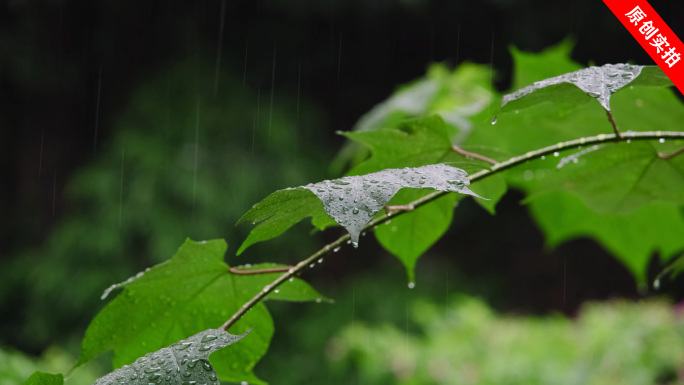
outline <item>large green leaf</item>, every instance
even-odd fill
[[[414,270],[417,259],[438,240],[448,229],[452,221],[454,206],[459,197],[454,194],[448,194],[421,207],[417,210],[411,211],[378,226],[374,231],[376,237],[382,246],[398,258],[405,266],[410,285],[414,282]],[[403,189],[397,193],[390,202],[391,205],[401,205],[409,203],[425,195],[424,191],[412,189]]]
[[[24,383],[24,385],[64,385],[64,376],[61,374],[53,374],[47,373],[40,371],[35,371]]]
[[[464,170],[443,164],[435,164],[415,168],[389,169],[364,175],[350,176],[284,190],[290,192],[281,194],[293,200],[304,199],[308,202],[311,193],[320,200],[326,213],[349,232],[353,245],[357,247],[360,234],[365,225],[384,207],[399,189],[406,187],[423,188],[478,196],[467,187],[470,183]],[[274,193],[265,200],[257,204],[237,222],[264,218],[262,223],[274,220],[282,223],[287,212],[283,212],[277,202],[278,195]],[[239,250],[244,250],[248,245],[249,237]]]
[[[640,283],[645,283],[648,264],[654,253],[659,253],[661,260],[666,261],[684,249],[684,219],[681,208],[668,203],[650,203],[629,214],[598,214],[591,210],[574,194],[564,191],[559,191],[541,195],[532,200],[529,205],[531,213],[544,232],[548,246],[555,246],[565,241],[579,237],[589,237],[594,238],[626,266]]]
[[[82,350],[79,365],[108,350],[114,350],[114,366],[119,367],[132,362],[139,357],[203,330],[214,328],[223,323],[268,282],[273,281],[280,273],[249,275],[233,274],[223,260],[227,245],[223,240],[196,242],[187,239],[171,260],[157,265],[120,285],[125,290],[99,312],[89,326],[82,344]],[[248,339],[230,349],[225,349],[215,353],[212,360],[220,377],[226,381],[248,381],[252,383],[262,383],[252,372],[253,367],[266,351],[273,333],[273,322],[265,306],[260,303],[243,316],[230,330],[235,333],[242,333],[253,327]],[[295,279],[284,284],[266,298],[298,301],[316,300],[322,297],[301,280]],[[269,265],[251,268],[273,267]]]
[[[194,384],[219,385],[219,378],[209,360],[209,355],[242,339],[249,331],[241,335],[231,335],[220,329],[208,329],[192,336],[139,358],[129,365],[124,366],[96,380],[94,385],[107,385],[115,383],[119,385],[150,385],[154,384],[183,385]]]
[[[610,102],[611,95],[627,85],[636,85],[665,87],[672,86],[671,82],[657,66],[642,66],[626,64],[607,64],[600,67],[593,66],[550,78],[538,81],[503,97],[500,112],[518,110],[548,101],[567,106],[574,106],[588,102],[592,98],[597,99],[606,111],[611,111]]]
[[[575,192],[591,210],[597,213],[627,213],[635,211],[644,205],[654,202],[668,202],[677,205],[684,205],[684,157],[676,157],[669,159],[663,159],[658,156],[658,152],[653,143],[637,142],[632,144],[624,143],[591,146],[561,158],[556,166],[558,170],[543,178],[534,190],[534,194],[539,194],[554,190],[567,190]]]

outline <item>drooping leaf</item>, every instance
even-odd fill
[[[666,261],[684,249],[684,218],[679,207],[664,203],[653,203],[642,207],[638,210],[629,214],[598,214],[589,209],[578,197],[568,191],[559,191],[538,196],[529,203],[531,213],[546,235],[547,244],[553,247],[571,239],[584,236],[593,238],[624,264],[640,283],[645,283],[647,266],[654,253],[659,253],[662,260]]]
[[[266,281],[272,281],[282,273],[251,275],[233,274],[223,260],[227,245],[223,240],[196,242],[187,239],[171,260],[155,266],[121,285],[124,290],[98,313],[89,326],[83,341],[79,365],[108,350],[114,350],[114,367],[132,363],[137,358],[201,331],[221,325],[264,286]],[[221,379],[225,381],[247,381],[251,383],[262,383],[252,372],[252,368],[266,351],[273,333],[273,322],[265,306],[260,303],[243,316],[229,331],[238,334],[253,328],[249,338],[229,349],[220,350],[213,355],[212,361]],[[295,279],[280,286],[278,293],[273,293],[267,298],[298,301],[316,300],[322,297],[301,280]],[[263,268],[257,264],[251,268]]]
[[[64,377],[61,373],[59,374],[53,374],[47,373],[40,371],[35,371],[24,383],[24,385],[64,385]]]
[[[406,187],[423,188],[478,196],[466,187],[470,184],[465,171],[442,163],[413,168],[390,169],[358,176],[349,176],[334,180],[329,180],[285,190],[296,191],[288,194],[289,197],[303,197],[312,192],[320,200],[326,213],[350,233],[352,243],[357,246],[360,233],[365,225],[384,207],[399,189]],[[273,199],[264,204],[260,203],[256,205],[237,222],[241,223],[248,218],[267,218],[263,221],[275,220],[280,221],[283,214]]]
[[[591,210],[597,213],[630,213],[651,202],[668,202],[677,205],[684,205],[684,157],[678,157],[663,159],[658,156],[658,151],[653,143],[638,142],[598,145],[589,147],[559,159],[556,172],[551,173],[540,181],[534,189],[533,194],[529,199],[534,199],[534,195],[556,190],[567,190],[575,192]]]
[[[504,95],[499,112],[518,110],[547,101],[569,106],[574,106],[588,102],[592,98],[597,99],[606,111],[611,111],[610,102],[611,95],[627,85],[637,85],[663,87],[672,86],[671,82],[657,66],[644,66],[625,64],[607,64],[600,67],[594,66],[535,82],[510,94]]]
[[[405,266],[409,282],[414,282],[414,270],[416,262],[420,256],[432,246],[448,229],[452,221],[454,206],[460,196],[453,194],[448,194],[413,211],[405,213],[377,227],[374,232],[377,239],[383,247],[398,258]],[[409,203],[425,195],[425,191],[413,189],[402,189],[390,200],[390,205],[400,205]]]
[[[94,385],[107,385],[111,384],[126,385],[142,385],[159,384],[168,385],[196,384],[219,385],[219,378],[209,360],[209,355],[217,351],[237,342],[247,335],[249,331],[241,335],[232,335],[220,329],[209,329],[177,342],[172,345],[147,354],[137,359],[129,365],[124,366],[96,380]]]

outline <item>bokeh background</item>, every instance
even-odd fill
[[[492,0],[474,1],[403,0],[249,1],[182,1],[116,2],[73,0],[7,0],[0,4],[0,264],[0,369],[13,384],[36,367],[68,367],[89,322],[103,305],[98,296],[108,286],[170,257],[187,236],[195,240],[225,238],[230,245],[227,261],[232,265],[262,261],[293,263],[338,235],[335,231],[310,236],[308,226],[300,225],[273,241],[256,245],[238,258],[233,254],[250,229],[233,225],[244,212],[272,191],[341,175],[328,166],[345,141],[336,131],[349,130],[364,113],[393,93],[398,86],[424,75],[429,63],[441,62],[452,68],[465,61],[490,65],[497,89],[508,90],[511,79],[510,46],[535,52],[570,37],[575,43],[572,58],[585,65],[621,62],[653,63],[601,1]],[[579,239],[552,250],[545,249],[543,237],[513,191],[498,204],[496,218],[470,202],[463,202],[450,231],[467,234],[467,246],[445,237],[417,263],[417,289],[408,291],[403,267],[369,236],[360,249],[344,249],[307,277],[323,293],[338,300],[335,305],[301,304],[271,304],[277,328],[270,352],[257,368],[257,375],[275,384],[306,381],[391,383],[399,377],[374,373],[367,354],[351,355],[359,322],[387,322],[402,330],[420,332],[423,322],[409,314],[426,301],[449,308],[452,296],[475,295],[491,312],[532,316],[560,314],[576,318],[585,301],[666,295],[673,304],[684,296],[681,279],[670,283],[658,293],[639,293],[629,272],[590,239]],[[652,0],[651,4],[679,37],[684,35],[684,3]],[[661,268],[654,262],[652,276]]]

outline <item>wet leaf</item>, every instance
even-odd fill
[[[607,64],[600,67],[594,66],[535,82],[510,94],[504,95],[499,112],[518,110],[547,101],[570,107],[587,102],[593,98],[598,101],[606,111],[611,111],[610,102],[611,95],[627,85],[637,85],[663,87],[672,86],[671,82],[657,66],[644,66],[625,64]]]
[[[129,364],[137,358],[201,331],[221,325],[268,282],[272,281],[282,273],[251,275],[239,275],[231,273],[229,267],[223,260],[227,245],[223,240],[196,242],[187,239],[171,260],[157,265],[120,285],[124,290],[99,312],[89,326],[83,341],[79,365],[108,350],[114,350],[114,368]],[[266,351],[273,333],[272,319],[264,304],[260,303],[249,311],[229,330],[237,335],[253,328],[248,339],[230,348],[216,352],[211,358],[218,374],[225,381],[247,381],[251,383],[262,383],[252,372],[253,367]],[[267,298],[297,301],[315,300],[322,297],[306,283],[298,279],[282,284],[278,293],[273,293]],[[251,268],[263,268],[259,264]],[[274,267],[270,263],[264,267]]]
[[[277,203],[277,199],[284,196],[291,200],[300,197],[308,200],[307,194],[313,193],[320,201],[326,213],[349,232],[353,244],[357,245],[361,230],[389,201],[399,189],[406,187],[423,188],[478,196],[466,187],[470,184],[465,171],[442,163],[413,168],[390,169],[368,174],[324,181],[281,191],[290,191],[286,193],[278,192],[256,205],[237,222],[239,223],[261,217],[265,221],[275,220],[282,223],[284,214]],[[239,248],[243,251],[249,239]],[[316,215],[314,210],[310,215]]]
[[[47,373],[40,371],[35,371],[24,383],[24,385],[64,385],[64,378],[62,374],[53,374]]]
[[[379,225],[374,231],[376,237],[381,245],[400,260],[405,266],[409,282],[414,282],[414,270],[416,262],[420,256],[424,253],[437,241],[441,238],[448,229],[453,218],[454,206],[460,196],[453,194],[448,194],[415,210],[401,215],[384,224]],[[390,205],[401,205],[409,203],[425,195],[425,191],[414,189],[401,189],[390,202]]]
[[[156,351],[139,358],[129,365],[124,366],[96,380],[94,385],[107,385],[111,384],[124,385],[143,385],[155,384],[183,385],[194,384],[219,385],[219,378],[209,360],[209,355],[234,343],[245,337],[249,331],[241,335],[232,335],[220,329],[209,329]]]
[[[528,199],[533,199],[536,195],[558,190],[572,191],[584,201],[588,208],[597,213],[631,213],[652,202],[668,202],[677,205],[684,205],[684,157],[676,157],[669,159],[661,159],[658,155],[657,143],[636,142],[634,143],[612,143],[601,146],[592,146],[558,158],[555,172],[551,173],[537,183]]]

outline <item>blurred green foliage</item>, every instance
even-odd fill
[[[448,307],[424,300],[411,302],[410,318],[418,325],[418,330],[391,323],[375,324],[358,322],[347,327],[329,342],[326,351],[330,358],[355,367],[364,383],[383,384],[651,384],[684,384],[684,320],[668,303],[661,301],[589,303],[573,321],[559,315],[528,317],[497,314],[479,299],[463,295],[453,298]]]
[[[271,104],[270,93],[263,89],[252,90],[230,75],[236,71],[222,73],[219,91],[214,95],[215,66],[192,60],[177,64],[141,85],[115,124],[112,136],[101,140],[94,160],[79,171],[66,185],[69,212],[54,228],[45,242],[4,260],[0,273],[0,308],[21,310],[22,316],[7,320],[3,332],[7,341],[24,349],[39,349],[44,346],[80,338],[92,316],[101,305],[99,295],[105,288],[173,255],[180,242],[187,237],[198,239],[222,238],[236,246],[245,236],[245,229],[233,226],[238,218],[260,198],[279,188],[324,178],[324,147],[314,145],[320,138],[319,116],[311,102],[290,97],[292,89],[276,89]],[[267,245],[256,247],[248,257],[251,263],[266,260],[288,263],[319,243],[302,229]],[[230,258],[231,265],[240,264],[247,259]],[[20,297],[9,293],[22,293]]]

